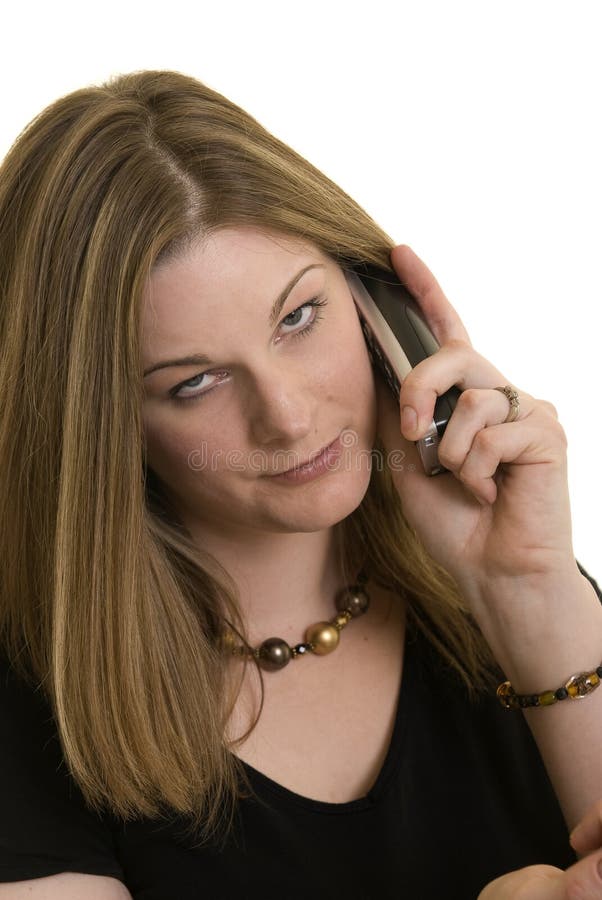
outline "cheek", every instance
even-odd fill
[[[357,315],[346,320],[346,328],[341,333],[334,353],[331,345],[331,355],[332,363],[336,362],[336,378],[346,394],[356,402],[360,404],[371,404],[376,406],[376,400],[374,376],[367,348]]]
[[[146,454],[148,466],[168,485],[187,489],[198,488],[201,483],[205,485],[219,480],[221,471],[227,467],[227,463],[232,455],[230,448],[240,447],[240,440],[231,429],[224,429],[216,433],[215,428],[211,430],[212,438],[209,442],[203,435],[206,431],[201,429],[193,422],[184,425],[181,413],[177,426],[168,417],[161,421],[145,422]]]
[[[175,474],[179,477],[184,474],[188,468],[187,464],[190,451],[194,449],[187,435],[165,426],[153,425],[145,423],[146,454],[147,463],[164,481],[170,482]]]
[[[144,422],[148,465],[166,480],[181,479],[194,470],[194,459],[201,454],[207,454],[207,443],[203,438],[197,423],[194,422],[193,413],[173,415],[161,415]],[[188,415],[188,421],[184,421]]]
[[[337,358],[339,366],[338,383],[348,406],[352,409],[351,421],[358,432],[361,446],[365,449],[374,446],[377,432],[377,400],[375,378],[367,347],[357,314],[355,319],[351,319],[345,333],[345,342],[337,351]]]

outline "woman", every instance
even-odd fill
[[[508,390],[508,379],[474,351],[465,328],[428,269],[406,246],[397,246],[346,194],[227,99],[183,74],[151,71],[125,75],[59,99],[32,121],[11,149],[0,172],[2,549],[1,628],[3,653],[0,896],[81,897],[253,897],[270,890],[284,896],[467,898],[509,871],[540,863],[561,869],[578,864],[567,834],[600,795],[600,690],[581,704],[556,702],[552,708],[503,710],[494,689],[506,678],[508,698],[560,687],[571,673],[600,667],[602,611],[597,584],[577,565],[572,549],[564,433],[551,403]],[[396,272],[416,297],[442,349],[415,368],[402,385],[399,407],[373,371],[344,272],[364,260]],[[432,416],[435,397],[457,383],[463,390],[438,453],[449,473],[425,476],[414,446]],[[405,406],[418,411],[417,428],[405,417]]]

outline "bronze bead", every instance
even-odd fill
[[[291,647],[282,639],[274,637],[264,640],[259,648],[258,662],[262,669],[269,671],[273,671],[281,669],[289,663],[292,657]]]
[[[336,601],[337,609],[341,612],[348,609],[352,617],[356,617],[366,612],[369,606],[370,600],[368,594],[359,586],[346,589],[338,595]]]
[[[339,642],[339,631],[332,625],[328,622],[319,622],[308,627],[305,633],[305,641],[311,643],[314,648],[313,652],[318,655],[325,655],[333,651],[337,646]]]

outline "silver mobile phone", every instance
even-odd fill
[[[414,366],[426,357],[434,354],[440,346],[430,330],[416,301],[394,273],[368,263],[364,263],[344,272],[354,300],[372,363],[381,373],[398,403],[401,383]],[[435,406],[434,417],[426,434],[419,440],[415,442],[425,471],[429,476],[448,471],[438,460],[438,446],[461,391],[457,386],[452,386],[446,393],[438,397]]]

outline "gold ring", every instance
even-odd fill
[[[505,394],[510,404],[510,409],[508,415],[503,424],[513,422],[518,416],[520,408],[518,393],[509,385],[502,387],[496,387],[495,389]]]

